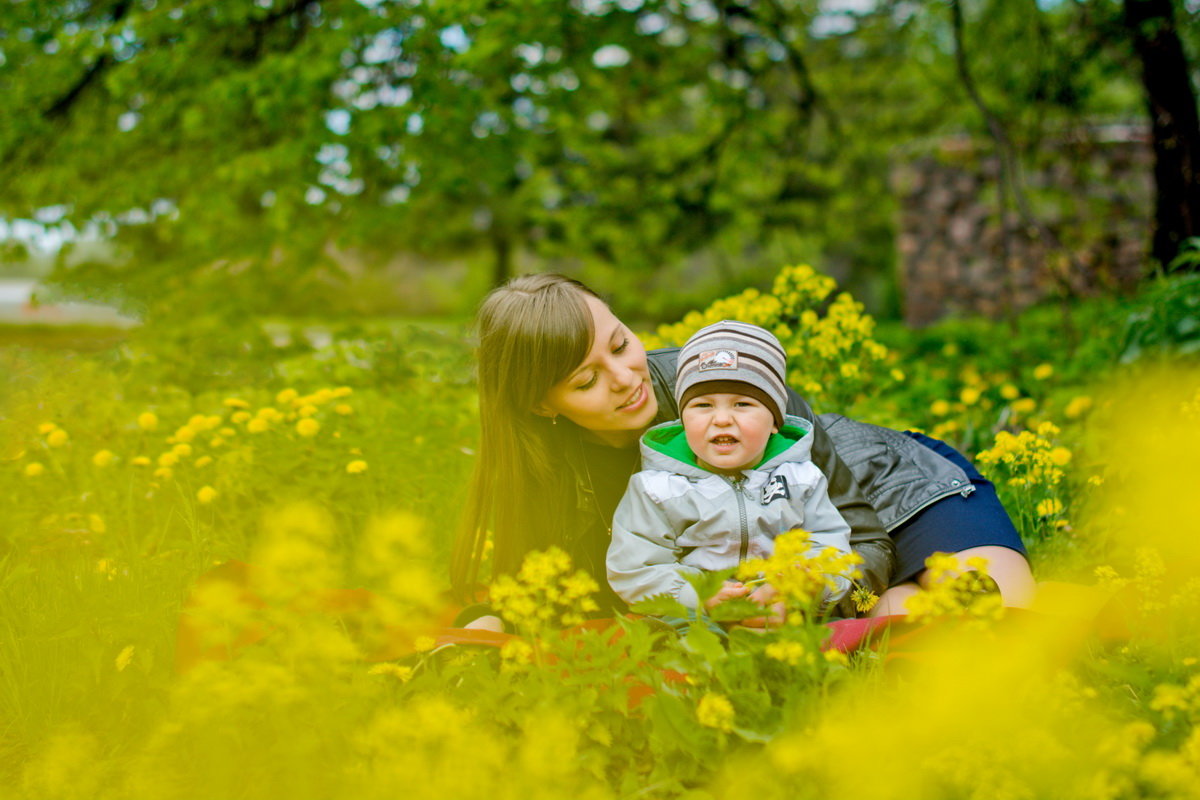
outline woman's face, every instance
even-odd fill
[[[571,374],[550,388],[536,411],[547,416],[561,415],[595,435],[600,440],[612,446],[623,447],[632,443],[647,429],[657,413],[657,402],[650,379],[644,347],[634,334],[618,320],[603,302],[588,295],[584,300],[592,316],[594,336],[590,352]]]

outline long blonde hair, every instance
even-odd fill
[[[585,297],[597,294],[579,282],[554,273],[519,277],[492,291],[481,304],[477,317],[478,346],[477,355],[481,438],[467,512],[451,560],[451,582],[460,596],[468,596],[477,588],[489,528],[493,535],[492,574],[515,572],[526,553],[561,542],[576,506],[575,481],[568,454],[579,433],[566,419],[557,424],[533,411],[550,388],[567,377],[585,359],[593,343],[594,325]]]

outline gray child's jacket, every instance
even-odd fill
[[[700,603],[692,587],[681,574],[728,569],[747,559],[768,557],[774,550],[774,538],[798,527],[810,532],[812,554],[830,546],[842,553],[850,553],[850,528],[829,498],[826,477],[810,460],[813,435],[811,422],[789,414],[779,432],[771,436],[762,463],[734,479],[699,468],[678,420],[653,427],[641,438],[642,471],[633,475],[614,516],[611,542],[607,555],[607,575],[613,590],[628,603],[666,593],[692,609]],[[834,603],[847,593],[851,582],[844,576],[836,576],[838,589],[825,598],[826,603]]]

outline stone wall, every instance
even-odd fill
[[[1123,126],[1090,130],[1083,136],[1039,144],[1037,156],[1022,163],[1022,185],[1034,217],[1050,236],[1024,224],[1014,209],[1002,218],[999,212],[1000,166],[990,143],[960,138],[942,140],[921,154],[909,153],[892,169],[892,186],[899,200],[898,241],[900,277],[906,320],[910,325],[926,325],[948,314],[1002,316],[1065,290],[1081,295],[1130,287],[1144,274],[1153,214],[1153,155],[1147,130]]]

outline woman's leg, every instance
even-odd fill
[[[997,583],[1005,607],[1027,608],[1032,602],[1036,587],[1029,564],[1022,554],[1009,548],[1000,546],[979,546],[954,553],[963,571],[968,571],[967,560],[976,557],[986,558],[988,575]],[[925,570],[918,574],[914,580],[898,584],[888,589],[869,613],[871,617],[906,614],[905,604],[909,597],[929,587],[929,572]]]

